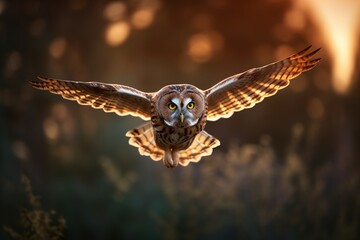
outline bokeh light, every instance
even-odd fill
[[[131,18],[131,22],[134,28],[138,29],[142,29],[146,28],[151,25],[154,19],[154,10],[150,9],[139,9],[134,12]]]
[[[56,140],[58,138],[59,132],[59,126],[57,122],[53,119],[52,118],[48,118],[44,120],[43,127],[44,132],[46,137],[50,140]]]
[[[109,45],[114,47],[123,44],[127,39],[130,33],[131,28],[130,27],[128,23],[123,21],[118,22],[112,23],[107,27],[106,34],[106,41]]]
[[[55,38],[51,43],[49,47],[49,53],[51,56],[52,57],[56,59],[61,58],[65,52],[67,46],[67,42],[65,38],[63,37],[57,37],[59,38]]]
[[[223,41],[222,37],[219,33],[212,31],[210,32],[203,32],[194,34],[188,39],[187,53],[193,61],[200,63],[206,62],[212,58],[216,52],[217,52],[221,49],[223,45]]]
[[[118,21],[123,19],[124,18],[125,18],[127,8],[125,4],[125,3],[118,1],[114,2],[112,2],[108,3],[104,9],[104,11],[103,13],[105,18],[110,21]]]

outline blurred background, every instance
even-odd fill
[[[63,222],[58,219],[65,219],[66,228],[59,228],[65,239],[342,239],[360,239],[360,99],[359,95],[360,29],[360,0],[272,0],[238,1],[234,0],[168,1],[161,0],[95,1],[80,0],[48,1],[43,0],[13,1],[0,0],[0,94],[1,222],[0,239],[10,239],[16,235],[30,236],[32,223],[41,228],[41,221],[30,223],[42,214],[51,213],[42,231],[49,231]],[[289,87],[251,109],[234,114],[232,118],[207,123],[207,131],[219,139],[223,145],[215,149],[213,155],[185,168],[166,169],[163,164],[139,155],[136,149],[127,143],[126,132],[142,123],[140,119],[120,117],[64,100],[60,97],[31,88],[27,80],[33,80],[39,75],[62,79],[126,84],[149,93],[171,83],[189,83],[204,89],[231,75],[276,61],[303,49],[309,45],[322,48],[319,55],[323,60],[312,70],[295,79]],[[28,184],[22,184],[20,179],[24,174],[30,179],[33,193],[40,197],[41,204],[35,204]]]

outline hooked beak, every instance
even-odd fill
[[[183,125],[184,119],[184,114],[182,113],[181,112],[180,117],[181,122]]]

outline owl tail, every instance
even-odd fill
[[[220,145],[220,141],[205,131],[200,131],[202,132],[198,133],[189,148],[185,149],[186,150],[179,151],[179,162],[182,166],[186,166],[191,162],[199,162],[203,156],[208,156],[212,154],[213,150],[213,148],[217,147]]]
[[[204,156],[211,155],[214,148],[220,145],[220,141],[204,131],[202,131],[198,134],[197,134],[189,148],[176,152],[174,152],[167,157],[173,158],[172,154],[178,154],[177,156],[179,163],[183,166],[187,166],[191,162],[198,162]],[[133,146],[138,148],[140,155],[150,156],[155,162],[161,160],[165,157],[165,152],[157,146],[155,141],[153,129],[151,123],[147,123],[127,132],[125,136],[130,137],[129,144]],[[175,165],[171,167],[175,167]]]
[[[156,144],[154,136],[153,128],[150,122],[149,122],[127,132],[125,136],[130,137],[129,142],[129,144],[133,146],[138,148],[140,154],[143,155],[148,156],[155,161],[162,160],[164,156],[164,150],[160,149]]]

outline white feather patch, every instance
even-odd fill
[[[142,98],[147,99],[146,96],[135,91],[130,90],[132,89],[120,88],[122,89],[118,89],[116,90],[120,93],[123,93],[136,96]]]
[[[218,85],[212,89],[211,90],[209,94],[209,95],[223,88],[224,88],[229,85],[237,81],[238,79],[237,77],[233,76],[234,77],[230,77],[229,80],[228,80],[223,83]]]

